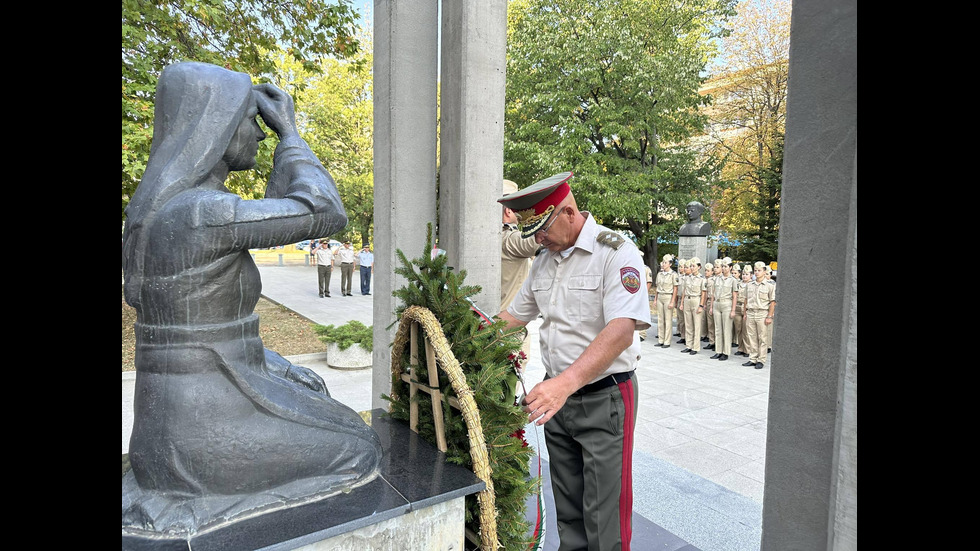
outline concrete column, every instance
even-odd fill
[[[467,271],[466,284],[481,286],[482,290],[473,300],[489,315],[498,313],[500,292],[500,258],[501,206],[495,201],[501,196],[506,53],[507,9],[506,0],[488,0],[481,2],[444,2],[442,9],[441,83],[439,198],[439,246],[447,251],[450,265]]]
[[[793,2],[783,189],[782,187],[776,317],[768,422],[762,545],[762,551],[857,549],[857,211],[856,161],[857,157],[857,9],[855,0],[797,0]]]
[[[399,249],[410,259],[420,256],[425,248],[426,224],[435,221],[436,204],[437,52],[438,0],[412,1],[374,0],[374,209],[376,265],[373,300],[374,338],[372,392],[372,408],[388,409],[388,404],[379,396],[390,392],[390,348],[386,345],[392,341],[396,327],[385,329],[392,324],[397,301],[390,293],[405,284],[404,278],[394,275],[393,270],[400,265],[395,251]]]

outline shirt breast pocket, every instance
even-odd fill
[[[548,312],[551,299],[551,295],[553,283],[553,278],[535,278],[531,283],[531,289],[540,312],[543,313]]]
[[[596,320],[601,312],[601,289],[602,275],[577,275],[569,278],[568,283],[567,312],[570,320],[588,322]]]

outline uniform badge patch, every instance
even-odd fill
[[[626,267],[620,269],[621,275],[621,281],[625,289],[632,294],[634,294],[638,292],[641,286],[640,279],[640,274],[638,270],[632,267]]]

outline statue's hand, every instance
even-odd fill
[[[266,124],[271,129],[281,138],[287,135],[296,134],[294,104],[290,95],[272,84],[260,84],[253,86],[253,90],[260,116]]]
[[[313,391],[323,393],[329,397],[330,395],[322,378],[313,371],[302,366],[295,365],[291,365],[284,374],[286,378],[309,388]]]

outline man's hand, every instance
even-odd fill
[[[545,380],[535,385],[522,402],[524,406],[523,411],[529,414],[529,421],[536,421],[536,425],[542,425],[552,418],[565,403],[567,399],[576,389],[568,386],[561,376]]]
[[[615,358],[632,344],[636,321],[630,318],[616,318],[611,321],[599,334],[572,365],[557,376],[543,381],[535,386],[523,401],[525,412],[529,414],[529,421],[536,421],[536,425],[543,425],[549,420],[563,407],[569,396],[607,370]]]

